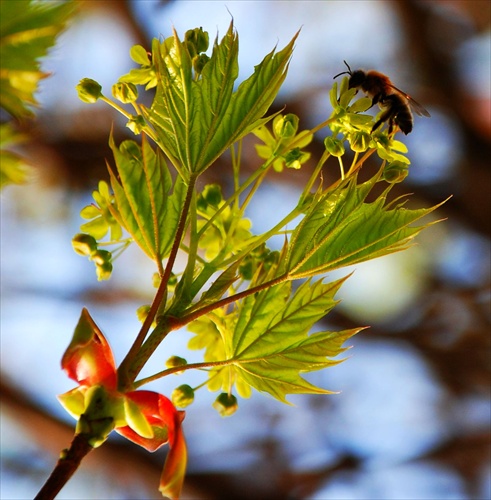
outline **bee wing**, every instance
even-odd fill
[[[420,104],[416,101],[409,95],[396,87],[394,85],[390,84],[391,87],[400,94],[404,96],[408,101],[408,102],[414,111],[414,112],[420,116],[430,117],[431,116],[429,112]]]

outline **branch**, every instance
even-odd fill
[[[62,451],[61,455],[53,471],[41,489],[36,496],[34,500],[53,500],[63,487],[77,470],[82,460],[93,448],[88,441],[88,435],[81,433],[76,434],[68,450]]]

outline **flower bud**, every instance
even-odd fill
[[[89,388],[85,394],[85,409],[83,414],[81,414],[76,427],[76,434],[87,434],[88,441],[91,446],[95,448],[101,445],[108,437],[115,426],[115,422],[114,415],[117,410],[117,405],[108,393],[105,387],[101,385],[96,385]]]
[[[237,400],[235,396],[227,393],[221,393],[216,399],[213,404],[213,408],[219,412],[220,416],[225,417],[233,415],[238,409],[238,404]]]
[[[107,261],[102,264],[98,265],[96,265],[96,274],[98,281],[108,280],[110,278],[113,268],[111,262]]]
[[[218,207],[222,199],[221,187],[216,184],[210,184],[205,186],[201,194],[198,199],[198,207],[202,210],[206,210],[207,206]]]
[[[112,253],[106,250],[97,250],[91,254],[91,260],[93,260],[96,265],[101,265],[107,262],[111,262],[110,261],[112,257]]]
[[[344,145],[342,140],[336,139],[331,136],[329,136],[324,139],[324,145],[328,153],[336,157],[340,157],[344,155],[345,151]]]
[[[382,176],[385,181],[389,183],[398,183],[403,181],[407,176],[409,172],[408,165],[400,161],[396,160],[388,164],[384,169]]]
[[[178,407],[183,408],[188,406],[193,403],[194,399],[194,389],[187,384],[183,384],[172,391],[171,398],[173,404]]]
[[[140,134],[146,125],[144,118],[140,115],[133,115],[129,120],[126,125],[127,129],[128,128],[136,135]]]
[[[131,103],[136,101],[138,97],[138,91],[136,87],[133,83],[119,82],[112,86],[112,93],[113,97],[117,99],[123,103]]]
[[[205,54],[199,54],[193,58],[193,68],[197,74],[201,74],[202,71],[204,67],[210,59],[210,57]]]
[[[161,280],[161,276],[158,272],[154,272],[152,276],[152,285],[154,288],[158,288],[160,286]]]
[[[298,128],[299,120],[298,116],[290,113],[284,116],[280,115],[276,116],[273,122],[273,129],[274,133],[277,138],[287,139],[295,136]]]
[[[185,42],[192,57],[196,55],[206,51],[209,45],[209,37],[208,33],[201,28],[194,28],[196,29],[188,30],[185,34]]]
[[[187,360],[184,358],[175,355],[173,356],[172,356],[168,359],[167,360],[165,364],[167,368],[172,368],[176,367],[185,366],[187,365]]]
[[[75,252],[79,254],[85,256],[89,256],[97,250],[97,243],[94,237],[88,234],[80,233],[72,237],[72,246]]]
[[[140,322],[143,323],[147,317],[150,310],[151,305],[146,304],[139,307],[136,312],[137,317]]]
[[[363,152],[368,149],[371,138],[370,134],[361,131],[359,132],[355,132],[348,137],[350,144],[351,149],[355,152]]]
[[[288,168],[296,169],[300,169],[302,164],[306,162],[310,157],[310,153],[307,153],[300,150],[300,148],[294,148],[285,155],[285,163]]]
[[[83,78],[76,87],[80,100],[87,103],[93,103],[97,101],[102,95],[102,88],[100,84],[94,80],[87,78]]]

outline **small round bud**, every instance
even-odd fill
[[[97,250],[97,243],[94,237],[88,234],[80,233],[72,237],[72,246],[75,252],[79,254],[85,256],[89,256]]]
[[[178,282],[178,278],[176,274],[172,273],[171,274],[170,278],[169,276],[168,285],[168,289],[171,290],[176,286]]]
[[[140,322],[143,323],[147,317],[150,310],[151,305],[143,305],[139,307],[136,312],[137,317]]]
[[[108,280],[110,278],[113,268],[111,262],[104,262],[104,263],[100,265],[96,265],[96,273],[98,281]]]
[[[216,399],[213,404],[213,408],[219,412],[220,416],[225,417],[233,415],[238,409],[238,404],[237,400],[235,396],[227,393],[221,393]]]
[[[285,163],[288,168],[296,169],[300,169],[302,164],[307,161],[310,157],[310,153],[306,153],[300,150],[300,148],[294,148],[285,155]]]
[[[154,272],[152,276],[152,285],[154,288],[158,288],[160,286],[161,280],[161,276],[158,272]]]
[[[167,368],[173,368],[177,367],[186,366],[188,361],[184,358],[174,355],[167,359],[166,363],[165,364]]]
[[[211,58],[205,54],[199,54],[193,58],[193,67],[196,73],[201,74],[202,71],[204,67],[208,62]]]
[[[87,103],[93,103],[102,97],[102,88],[100,84],[94,80],[87,78],[83,78],[76,87],[80,100]]]
[[[136,87],[133,83],[119,82],[112,86],[112,93],[113,97],[117,99],[123,103],[131,103],[136,101],[138,97],[138,91]]]
[[[334,138],[329,136],[324,139],[324,145],[328,153],[335,157],[340,157],[344,155],[345,151],[343,141]]]
[[[299,120],[298,116],[290,113],[284,116],[279,114],[273,121],[273,130],[276,137],[286,139],[294,137],[296,133],[298,128]]]
[[[351,149],[355,152],[363,152],[368,149],[371,137],[369,133],[359,131],[361,132],[356,132],[350,135],[348,139],[350,143]]]
[[[188,406],[193,403],[194,399],[194,389],[187,384],[183,384],[172,391],[171,398],[173,404],[178,407],[183,408]]]
[[[107,262],[111,261],[112,256],[111,252],[110,252],[106,250],[97,250],[91,254],[91,260],[93,260],[96,265],[101,265]]]
[[[129,120],[126,125],[127,129],[128,128],[136,135],[140,134],[146,125],[144,118],[140,115],[133,115]]]
[[[206,51],[209,45],[209,37],[208,33],[201,28],[194,28],[196,29],[188,30],[185,34],[185,42],[187,45],[191,56],[193,57],[196,55]]]
[[[210,205],[217,208],[222,200],[222,196],[221,187],[216,184],[210,184],[206,185],[200,197],[201,199],[201,204],[200,208],[205,210],[206,206]]]
[[[403,181],[407,176],[409,172],[408,165],[400,161],[395,161],[390,163],[385,167],[382,175],[384,180],[389,183],[398,183]]]

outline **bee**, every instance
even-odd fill
[[[407,135],[413,130],[413,117],[410,107],[420,116],[430,117],[429,112],[407,94],[394,86],[388,76],[373,70],[366,72],[360,69],[353,72],[348,64],[345,60],[344,62],[349,71],[342,72],[335,76],[334,78],[344,74],[349,74],[349,89],[353,88],[360,89],[369,97],[372,99],[372,106],[378,104],[383,111],[379,119],[372,128],[372,132],[381,126],[384,122],[388,122],[388,132],[390,135],[396,125],[402,132]]]

